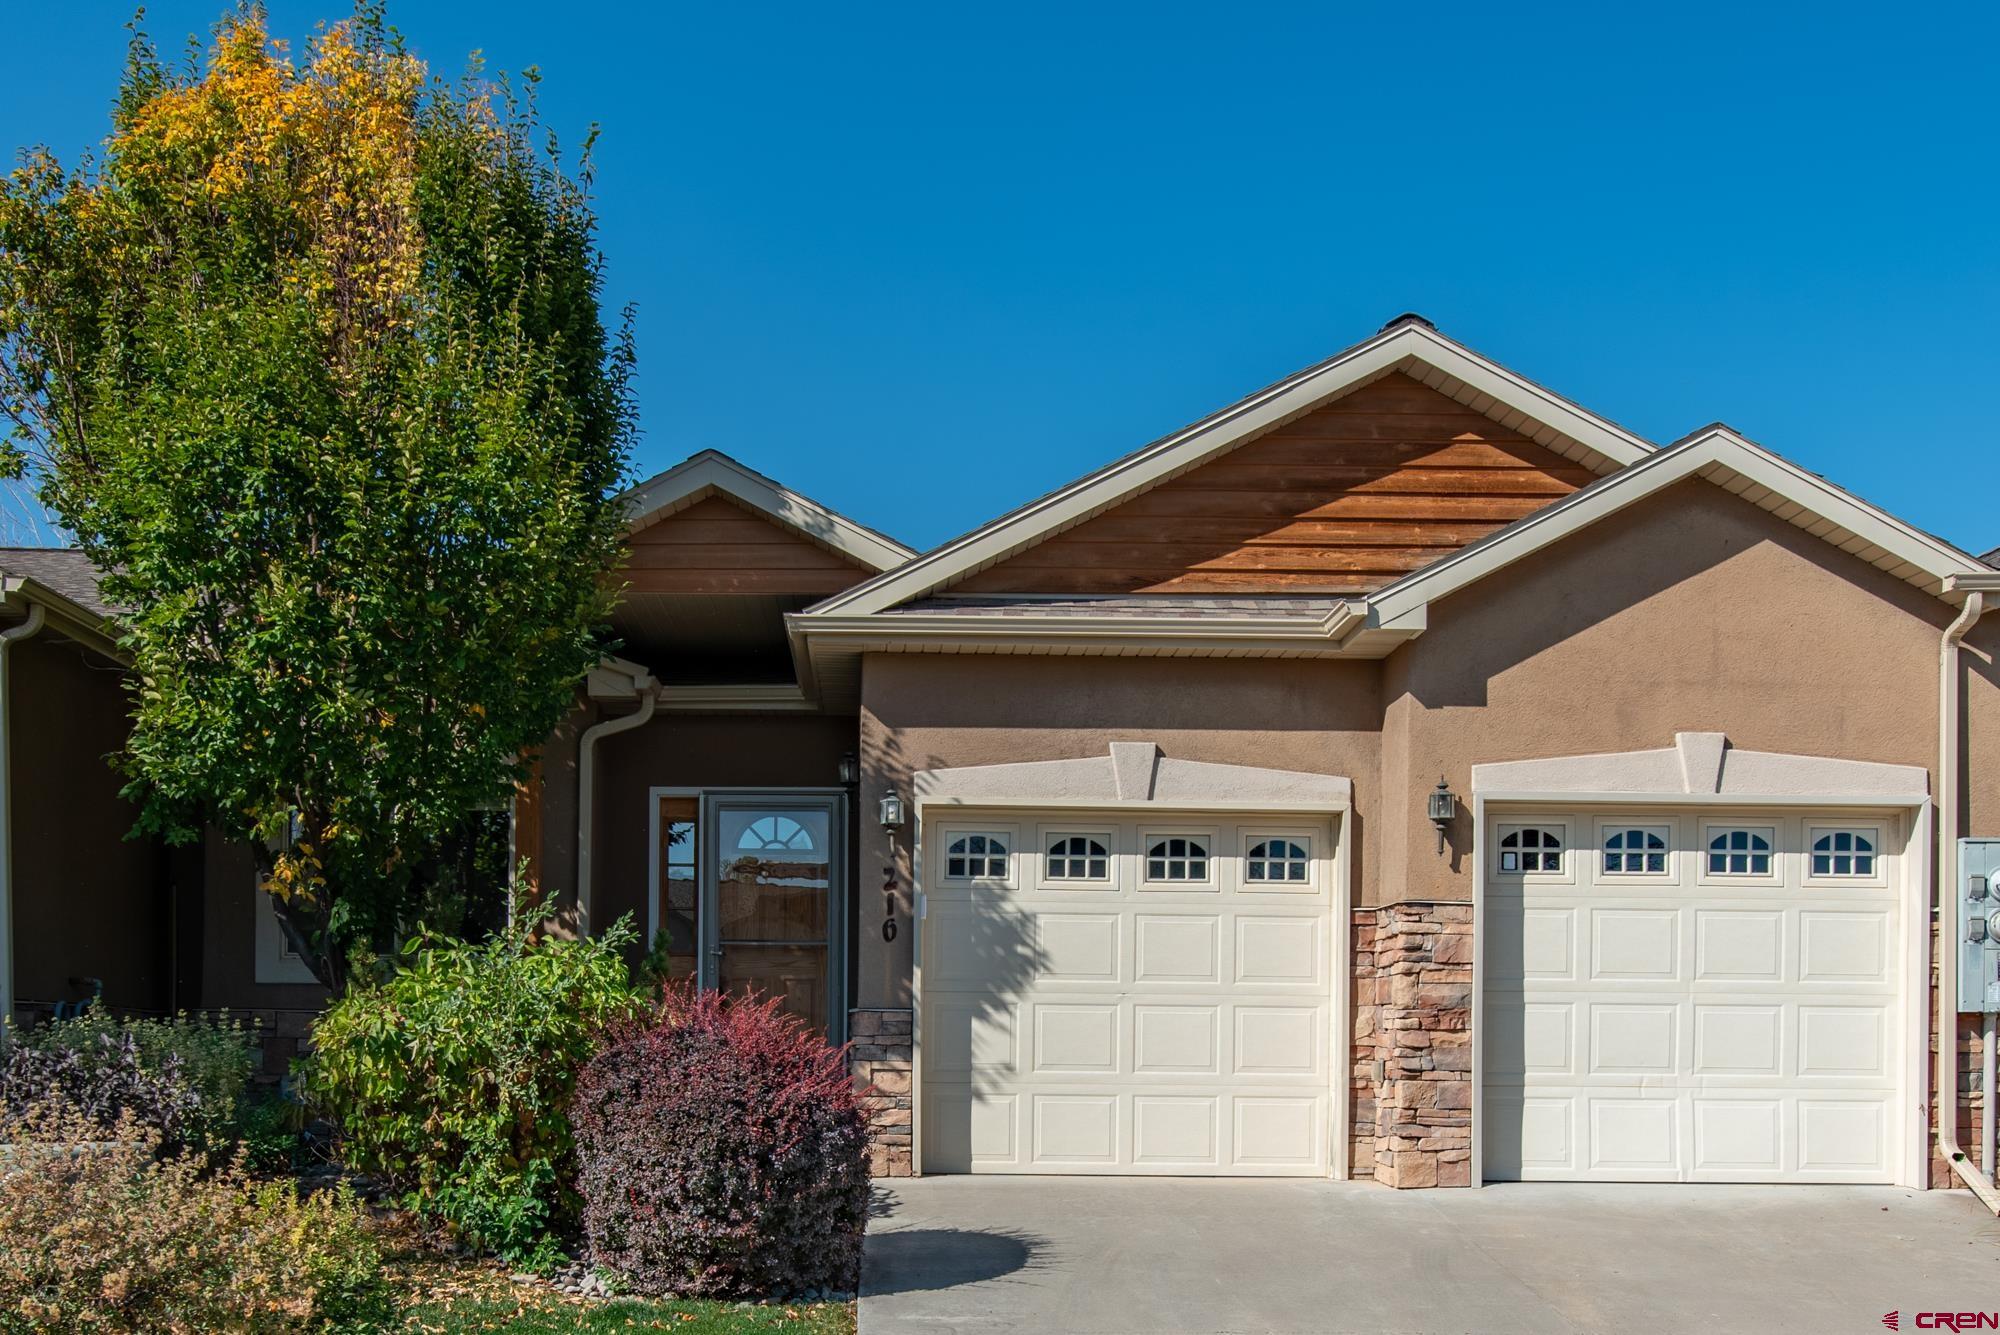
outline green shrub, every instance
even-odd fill
[[[348,993],[319,1019],[305,1076],[309,1100],[338,1124],[343,1158],[352,1167],[383,1176],[402,1193],[406,1206],[449,1222],[472,1243],[516,1261],[539,1262],[553,1256],[552,1232],[574,1217],[573,1144],[567,1113],[576,1075],[607,1023],[634,1014],[638,1004],[620,951],[636,937],[625,920],[601,937],[581,941],[538,937],[536,919],[528,918],[476,944],[421,932],[389,980]]]
[[[301,1138],[301,1108],[273,1090],[263,1090],[245,1096],[239,1103],[230,1133],[252,1171],[265,1174],[285,1173],[293,1170]]]
[[[252,1029],[224,1016],[179,1015],[171,1019],[118,1019],[96,1010],[74,1018],[52,1020],[26,1032],[9,1029],[0,1041],[0,1106],[17,1113],[51,1098],[62,1098],[108,1126],[126,1111],[161,1134],[168,1146],[186,1143],[218,1148],[232,1140],[238,1109],[254,1065]]]
[[[111,1129],[71,1105],[53,1100],[0,1121],[7,1161],[0,1175],[0,1331],[179,1332],[379,1331],[391,1322],[395,1308],[360,1206],[347,1188],[301,1199],[292,1181],[254,1184],[240,1158],[220,1164],[195,1149],[162,1152],[159,1134],[127,1116]]]

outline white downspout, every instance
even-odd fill
[[[585,730],[580,738],[578,756],[577,917],[577,936],[586,937],[591,934],[593,813],[595,750],[599,738],[643,726],[654,716],[660,684],[649,674],[635,681],[640,697],[640,707],[634,713],[602,721]]]
[[[1976,589],[1968,591],[1960,614],[1943,633],[1940,650],[1939,677],[1940,746],[1938,772],[1939,798],[1937,1048],[1934,1101],[1937,1123],[1937,1149],[1959,1179],[1994,1213],[2000,1216],[2000,1197],[1990,1173],[1970,1164],[1958,1140],[1958,1022],[1957,1009],[1959,941],[1958,883],[1959,795],[1962,756],[1959,751],[1960,693],[1958,689],[1960,643],[1985,610],[1984,593]]]
[[[11,801],[12,795],[10,681],[7,650],[15,643],[35,635],[44,625],[45,613],[41,604],[29,604],[24,622],[0,632],[0,1023],[11,1024],[14,1004],[14,958]]]

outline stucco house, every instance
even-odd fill
[[[591,674],[514,805],[512,849],[573,931],[594,931],[629,913],[678,975],[769,992],[851,1052],[873,1098],[877,1172],[1332,1176],[1417,1188],[1507,1179],[1948,1184],[1961,1143],[1979,1160],[1979,1015],[1935,1025],[1932,974],[1955,996],[1956,951],[1933,949],[1932,911],[1962,835],[2000,835],[2000,631],[2000,572],[1717,424],[1659,447],[1404,315],[1359,344],[921,555],[715,452],[700,454],[634,489],[619,652]],[[209,962],[253,989],[255,895],[237,909],[203,889]],[[1958,941],[1956,895],[1944,895],[1942,930]]]

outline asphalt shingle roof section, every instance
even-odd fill
[[[2000,569],[2000,546],[1983,554],[1980,559],[1987,565]]]
[[[34,580],[98,616],[111,617],[116,610],[103,598],[98,585],[99,573],[82,550],[75,548],[46,548],[0,547],[0,574]]]

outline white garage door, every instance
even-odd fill
[[[1490,1179],[1681,1181],[1889,1182],[1895,1180],[1904,1057],[1900,835],[1896,818],[1761,812],[1495,813],[1489,808],[1485,996],[1485,1175]]]
[[[1191,816],[1138,821],[1065,816],[929,820],[924,827],[926,910],[922,979],[922,1168],[931,1172],[1241,1175],[1325,1175],[1335,1128],[1331,1104],[1334,845],[1329,825]]]

